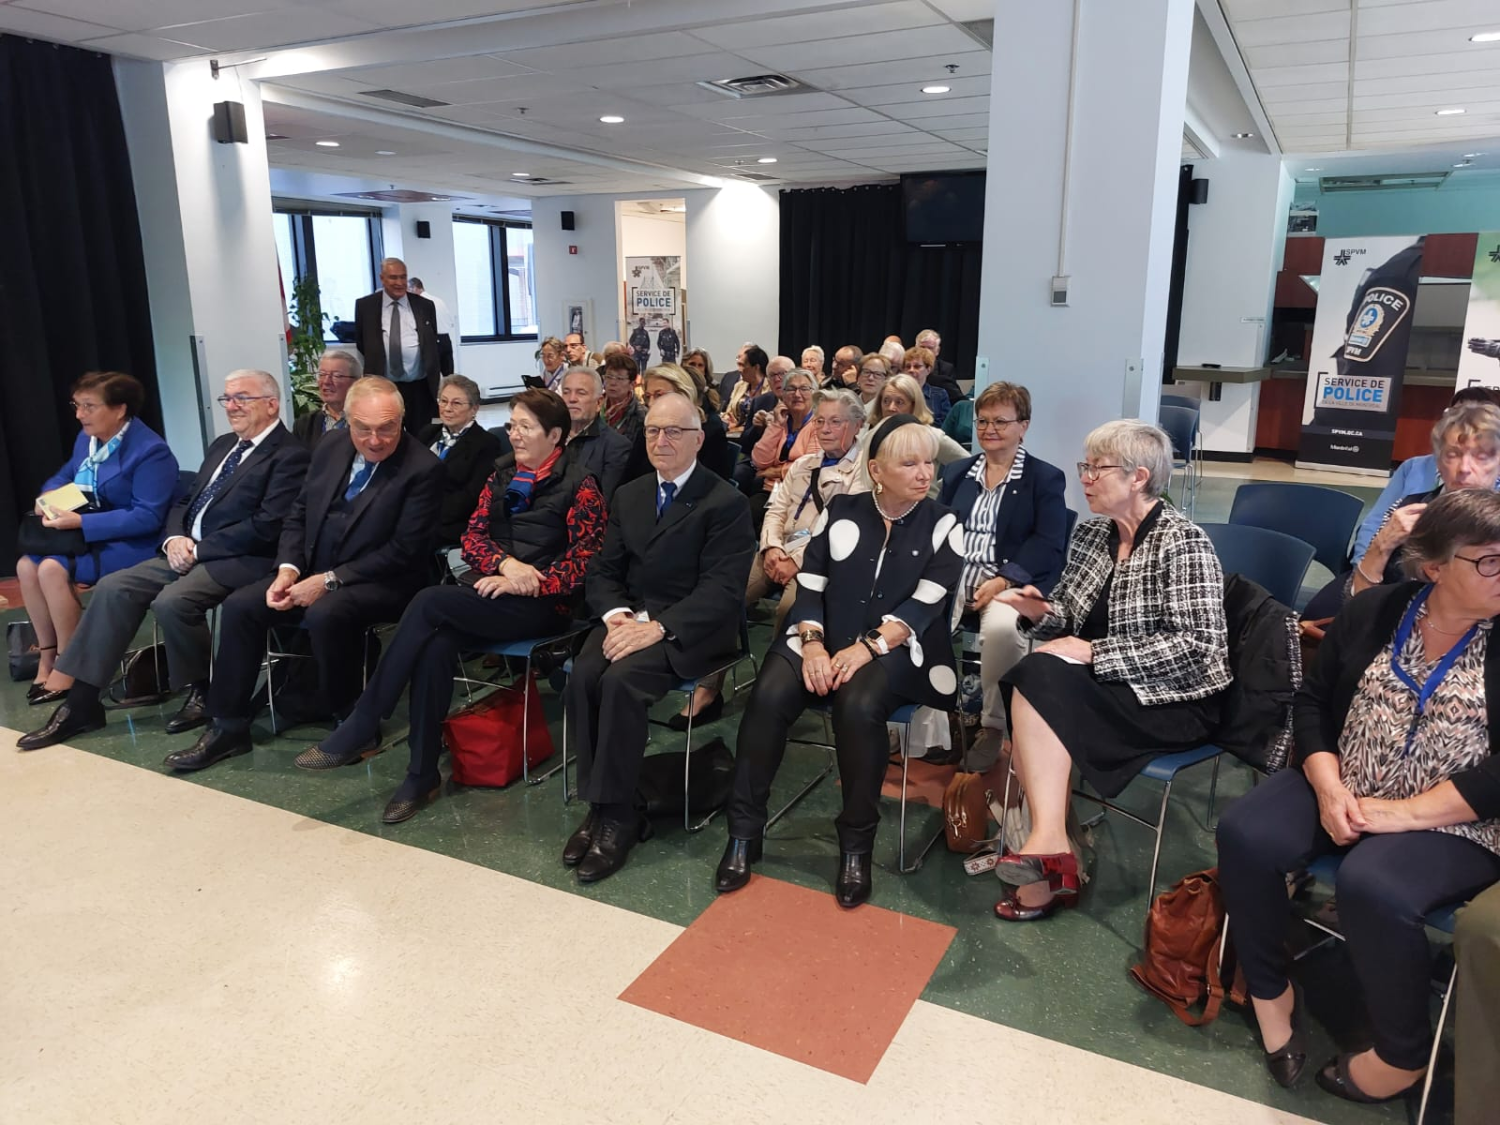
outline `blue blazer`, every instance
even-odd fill
[[[161,542],[165,518],[178,485],[179,464],[164,440],[138,418],[132,420],[118,450],[99,467],[95,502],[102,510],[81,515],[84,539],[94,548],[99,568],[87,557],[77,559],[76,581],[91,584],[104,575],[154,557]],[[42,485],[43,492],[73,481],[77,468],[89,455],[89,437],[80,431],[69,461]]]
[[[1009,486],[1013,493],[1003,504],[996,530],[995,556],[1000,575],[1017,584],[1033,584],[1044,594],[1049,593],[1060,576],[1066,558],[1068,514],[1065,501],[1066,478],[1061,470],[1028,452],[1020,480]],[[942,486],[939,501],[967,524],[980,492],[978,483],[967,476],[983,454],[947,464],[941,471]]]

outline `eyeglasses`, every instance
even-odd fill
[[[317,373],[317,379],[325,379],[351,382],[355,380],[355,376],[346,373],[342,373],[327,372],[320,370]]]
[[[700,431],[702,427],[654,426],[649,425],[644,428],[644,436],[648,442],[654,442],[663,437],[670,444],[677,444],[683,437],[687,433]]]
[[[1500,554],[1489,554],[1476,558],[1455,554],[1454,558],[1469,562],[1475,566],[1479,575],[1488,578],[1500,577]]]
[[[69,401],[68,406],[76,413],[91,414],[95,411],[101,408],[104,404],[100,403],[89,403],[85,402]]]
[[[788,386],[784,388],[783,393],[787,395],[797,394],[802,395],[812,394],[812,388],[803,386]]]
[[[366,440],[375,437],[385,440],[393,439],[399,436],[401,432],[401,427],[399,423],[378,427],[372,427],[358,423],[350,423],[349,428],[353,436]]]
[[[1109,469],[1124,469],[1124,466],[1111,464],[1093,465],[1083,462],[1079,462],[1075,464],[1079,476],[1082,481],[1093,483],[1098,480],[1104,470]]]
[[[975,418],[974,425],[976,430],[983,430],[987,429],[1002,430],[1010,425],[1029,420],[1020,418],[1006,419],[991,419]]]
[[[243,394],[236,394],[232,395],[224,394],[217,397],[216,402],[227,409],[231,404],[241,407],[246,407],[250,402],[268,400],[274,397],[269,395],[255,396]]]
[[[438,404],[439,408],[470,408],[477,409],[476,405],[471,403],[466,399],[450,399],[448,400],[439,400]]]

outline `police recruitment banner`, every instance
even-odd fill
[[[1456,389],[1478,385],[1495,387],[1500,386],[1500,230],[1479,234],[1463,337],[1463,343],[1458,364]]]
[[[1390,468],[1404,371],[1423,256],[1424,236],[1326,240],[1320,278],[1297,465],[1386,475]]]
[[[641,371],[659,362],[679,363],[683,353],[683,291],[681,287],[681,256],[626,257],[626,341]]]

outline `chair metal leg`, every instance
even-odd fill
[[[684,763],[684,802],[683,823],[685,831],[692,833],[704,830],[717,813],[718,809],[712,809],[696,824],[692,822],[690,802],[690,776],[693,728],[695,716],[691,704],[698,683],[694,683],[692,690],[688,692],[689,712],[687,724]]]
[[[819,785],[822,781],[832,774],[836,766],[836,752],[830,740],[828,745],[819,745],[826,755],[826,761],[820,772],[797,792],[792,798],[768,819],[763,834],[768,834],[771,827],[779,820],[788,813]]]
[[[1447,1020],[1456,981],[1457,964],[1456,960],[1450,974],[1434,1035],[1433,1044],[1425,1077],[1415,1125],[1424,1125],[1427,1110],[1434,1079],[1443,1032]]]
[[[910,755],[906,752],[909,748],[910,722],[908,722],[903,733],[902,774],[902,784],[899,808],[898,867],[900,874],[910,874],[920,869],[932,848],[945,835],[942,828],[927,842],[909,866],[906,861],[906,828]]]
[[[1148,914],[1155,897],[1155,888],[1157,881],[1159,858],[1164,831],[1166,813],[1172,787],[1172,783],[1168,781],[1164,786],[1162,798],[1155,830],[1155,841],[1148,889],[1147,906]]]
[[[568,783],[568,711],[565,703],[563,710],[561,757],[560,765],[556,768],[561,770],[562,776],[562,793],[565,807],[571,803],[572,797]]]
[[[522,753],[523,781],[528,785],[533,784],[529,771],[529,694],[532,686],[531,669],[532,652],[528,652],[523,674],[522,691],[523,732]]]
[[[1208,798],[1207,814],[1205,825],[1211,832],[1214,828],[1216,823],[1215,816],[1216,792],[1222,754],[1213,759],[1210,788]]]

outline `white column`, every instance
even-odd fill
[[[1223,367],[1255,367],[1265,362],[1275,289],[1294,184],[1278,156],[1225,150],[1218,158],[1194,162],[1194,176],[1209,180],[1207,204],[1189,206],[1189,231],[1178,365],[1218,364]],[[1175,393],[1202,395],[1202,430],[1204,450],[1243,455],[1253,453],[1260,384],[1222,384],[1220,401],[1208,400],[1208,384],[1186,382],[1175,388]]]
[[[115,67],[143,241],[157,367],[167,439],[183,466],[195,466],[202,458],[204,425],[211,437],[228,429],[224,413],[213,403],[229,370],[244,368],[267,370],[286,385],[285,340],[261,102],[255,84],[237,82],[229,71],[216,81],[206,61],[161,64],[115,59]],[[249,144],[218,144],[210,135],[214,103],[229,100],[243,102]],[[201,374],[195,377],[194,340],[200,340]]]
[[[447,306],[454,321],[453,342],[457,348],[459,339],[457,277],[454,251],[453,212],[451,204],[439,203],[404,204],[399,207],[400,251],[387,248],[387,256],[400,257],[406,263],[408,277],[418,277],[423,281],[425,291],[440,298]],[[428,223],[428,237],[418,236],[417,225],[420,221]],[[506,276],[501,269],[499,277]]]
[[[994,45],[988,173],[978,355],[989,363],[988,381],[1006,378],[1028,385],[1034,397],[1034,417],[1027,443],[1040,457],[1066,467],[1080,458],[1086,432],[1104,421],[1124,416],[1155,418],[1159,394],[1194,0],[1081,0],[1071,146],[1068,141],[1069,63],[1075,5],[1056,0],[1044,4],[1008,5]],[[1066,222],[1066,273],[1071,276],[1067,308],[1050,308],[1050,280],[1059,270],[1059,225]],[[1066,215],[1063,207],[1065,154],[1072,148]],[[1083,503],[1075,481],[1071,502]]]

